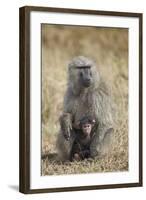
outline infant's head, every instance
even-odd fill
[[[95,124],[95,119],[91,118],[93,117],[87,116],[85,117],[83,117],[80,121],[80,128],[85,136],[90,136],[92,129]]]

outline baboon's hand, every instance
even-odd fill
[[[69,140],[71,134],[72,126],[71,114],[69,113],[64,113],[60,118],[60,123],[62,132],[66,140]]]
[[[66,140],[69,140],[71,133],[72,128],[71,124],[67,124],[61,129],[63,130],[63,134]]]

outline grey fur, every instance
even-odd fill
[[[64,107],[62,116],[60,118],[60,122],[61,128],[59,134],[58,133],[57,145],[60,159],[63,160],[69,159],[70,151],[74,140],[74,136],[72,130],[72,125],[76,126],[80,120],[86,115],[90,115],[95,119],[98,124],[96,131],[91,143],[90,149],[92,158],[98,155],[102,148],[101,147],[104,140],[106,134],[113,130],[113,115],[111,99],[110,94],[97,69],[95,63],[91,60],[83,56],[79,56],[74,58],[68,65],[68,84],[66,93],[64,99]],[[90,70],[92,75],[91,80],[91,85],[88,87],[84,87],[80,82],[80,77],[79,75],[80,71],[85,71],[83,68],[87,66],[91,66]]]

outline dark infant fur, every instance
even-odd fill
[[[90,157],[90,144],[92,140],[92,138],[94,134],[95,124],[95,120],[90,117],[85,116],[85,117],[80,120],[79,125],[79,129],[74,128],[73,130],[75,135],[75,138],[72,147],[70,156],[70,160],[72,161],[77,160],[77,161],[85,159]],[[76,156],[74,155],[78,155],[78,159],[74,157]],[[85,129],[84,127],[86,127],[86,131]]]

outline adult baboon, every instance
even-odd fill
[[[95,157],[100,152],[105,136],[113,130],[113,124],[112,107],[110,95],[108,90],[100,75],[95,63],[91,60],[83,56],[78,56],[71,61],[68,66],[68,84],[66,93],[64,99],[64,104],[63,113],[60,118],[60,122],[61,128],[58,137],[57,141],[58,151],[60,159],[69,159],[71,149],[74,139],[74,135],[72,130],[73,126],[77,125],[80,119],[81,119],[85,116],[91,116],[95,119],[98,124],[95,134],[91,141],[90,148],[91,157]]]

